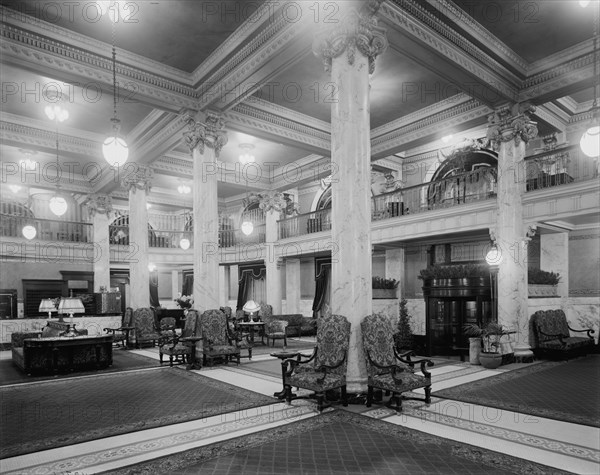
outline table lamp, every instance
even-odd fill
[[[254,320],[253,315],[253,314],[258,312],[261,308],[254,300],[250,300],[245,303],[243,307],[243,311],[249,313],[250,320]]]
[[[70,324],[69,328],[65,334],[65,336],[76,336],[75,327],[73,322],[73,318],[74,313],[85,313],[85,308],[80,298],[74,297],[62,297],[59,304],[58,311],[59,315],[64,314],[70,314]]]
[[[53,312],[57,312],[57,310],[54,299],[52,299],[47,298],[41,300],[38,310],[40,312],[48,312],[48,317],[51,318],[51,313]],[[62,314],[60,320],[61,322],[62,320]]]

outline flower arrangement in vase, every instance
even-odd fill
[[[191,308],[194,302],[193,297],[190,295],[183,295],[179,294],[178,298],[173,299],[181,309],[187,309]]]

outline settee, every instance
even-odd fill
[[[563,310],[558,309],[552,310],[540,310],[535,312],[531,317],[529,323],[529,330],[530,344],[536,356],[545,357],[553,357],[566,358],[594,352],[594,340],[592,336],[595,330],[591,329],[576,330],[570,327],[565,314]],[[585,333],[587,336],[571,336],[571,332],[576,333]]]
[[[42,331],[34,332],[16,332],[11,335],[11,342],[12,362],[23,371],[28,374],[54,373],[84,369],[94,369],[106,367],[112,365],[112,336],[92,337],[87,337],[87,330],[77,331],[76,336],[67,338],[61,337],[68,330],[68,323],[50,321]]]
[[[270,318],[274,320],[282,320],[288,322],[286,330],[288,336],[311,336],[316,335],[317,320],[310,317],[305,317],[301,314],[282,314],[278,315],[274,315]]]

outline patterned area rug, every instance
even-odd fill
[[[93,378],[68,378],[38,383],[0,388],[0,397],[2,408],[2,429],[0,433],[0,458],[14,456],[129,432],[197,419],[272,403],[275,399],[208,378],[204,376],[178,368],[166,367],[99,375]]]
[[[94,371],[82,371],[73,373],[65,374],[42,376],[29,376],[22,371],[12,363],[12,360],[0,360],[0,385],[4,385],[48,380],[94,374],[100,374],[159,366],[159,361],[121,349],[113,349],[113,363],[111,367],[105,369]]]
[[[369,474],[458,474],[462,475],[487,473],[502,474],[563,474],[564,472],[491,451],[451,441],[381,421],[345,411],[338,410],[306,420],[296,422],[270,430],[252,434],[110,472],[114,474],[201,474],[206,475],[249,474]]]
[[[503,374],[443,390],[432,392],[434,396],[503,409],[536,416],[579,424],[600,427],[600,355],[594,355],[565,362],[546,362],[507,372]]]

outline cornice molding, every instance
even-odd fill
[[[559,116],[564,114],[564,111],[562,111],[557,107],[550,103],[549,102],[548,107],[542,106],[537,107],[534,115],[556,128],[558,131],[563,132],[566,130],[568,120],[565,120]]]
[[[66,44],[62,42],[52,40],[6,24],[0,26],[0,34],[3,41],[0,41],[0,50],[5,60],[10,59],[38,71],[40,63],[55,71],[59,71],[70,78],[78,77],[85,81],[94,81],[99,82],[107,86],[112,85],[112,64],[110,59]],[[197,108],[195,91],[190,87],[154,74],[151,70],[138,68],[124,63],[125,58],[118,56],[119,60],[115,66],[121,83],[133,83],[137,89],[133,91],[137,101],[153,105],[159,105],[168,110],[193,109]]]
[[[321,120],[279,105],[271,102],[266,101],[252,95],[245,104],[268,113],[289,119],[304,125],[329,134],[331,133],[331,124]]]
[[[496,53],[513,68],[524,76],[529,66],[529,63],[491,33],[465,11],[452,2],[445,0],[427,0],[427,3],[454,22],[462,26],[465,31]]]
[[[446,111],[462,104],[468,103],[474,100],[473,98],[463,93],[459,93],[429,106],[423,108],[376,128],[371,130],[371,137],[375,138],[391,132],[400,128],[425,119],[436,114]]]
[[[239,104],[232,109],[223,114],[229,125],[251,128],[257,131],[263,132],[316,148],[328,154],[331,146],[330,134],[266,112],[252,107],[246,104]]]
[[[517,98],[518,86],[521,81],[516,75],[478,48],[464,37],[460,35],[412,0],[402,0],[401,5],[398,4],[398,0],[394,0],[381,5],[380,13],[386,20],[453,62],[469,73],[495,88],[499,93],[508,98]]]
[[[481,104],[476,100],[470,101],[429,117],[395,129],[372,140],[372,156],[388,154],[406,144],[439,132],[439,124],[443,123],[445,128],[455,127],[466,122],[470,122],[477,119],[487,119],[487,117],[493,110],[486,106]]]
[[[594,43],[592,38],[591,38],[573,46],[560,51],[543,58],[530,64],[528,71],[528,77],[531,77],[535,75],[542,74],[546,71],[558,68],[572,60],[572,59],[590,55],[592,56],[591,60],[593,64]]]

